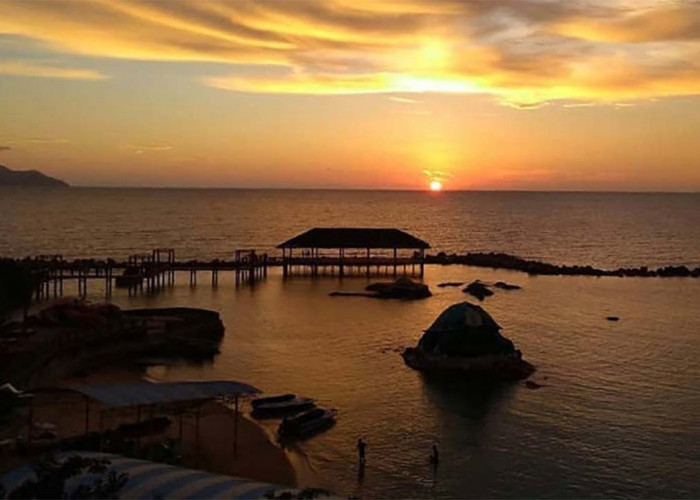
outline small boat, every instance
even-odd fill
[[[124,288],[133,287],[139,285],[143,280],[138,267],[130,266],[125,269],[122,275],[115,277],[115,286],[118,288]]]
[[[253,416],[258,417],[270,417],[299,412],[313,408],[315,404],[313,399],[303,397],[299,397],[294,394],[285,394],[285,395],[261,398],[256,399],[252,401],[253,411]]]
[[[319,408],[315,408],[287,418],[283,419],[278,429],[278,435],[280,439],[297,438],[301,438],[308,437],[318,432],[326,429],[332,426],[335,422],[336,410]]]
[[[296,394],[284,394],[282,395],[274,396],[258,398],[252,400],[252,404],[253,408],[257,408],[258,406],[267,404],[272,403],[279,403],[288,401],[296,398]]]

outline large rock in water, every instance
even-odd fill
[[[522,359],[520,351],[515,348],[513,342],[499,333],[501,328],[484,309],[468,302],[461,302],[448,307],[425,332],[416,348],[407,348],[402,355],[407,365],[418,370],[430,372],[453,372],[465,375],[509,379],[522,379],[528,377],[535,370],[534,366]]]
[[[428,286],[424,284],[415,282],[406,277],[402,277],[392,282],[379,282],[368,285],[365,290],[369,292],[373,292],[373,296],[379,298],[394,298],[406,300],[413,300],[426,298],[432,296]]]

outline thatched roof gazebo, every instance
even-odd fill
[[[424,251],[431,246],[426,242],[406,232],[391,228],[313,228],[278,245],[283,252],[283,276],[291,275],[293,269],[302,271],[309,268],[311,275],[317,275],[319,271],[330,270],[332,274],[337,267],[340,276],[344,276],[347,270],[364,270],[369,277],[371,268],[375,269],[379,275],[383,267],[388,273],[390,268],[396,276],[399,267],[403,266],[403,275],[410,271],[414,274],[417,266],[422,277],[424,272]],[[294,250],[298,252],[295,257]]]

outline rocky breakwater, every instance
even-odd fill
[[[210,360],[217,352],[224,328],[217,312],[190,308],[123,310],[112,304],[94,304],[72,299],[64,299],[28,318],[25,324],[12,323],[0,328],[0,380],[26,389],[48,384],[67,375],[99,367],[147,364],[151,360],[183,359],[200,362]]]
[[[501,253],[469,253],[462,255],[441,252],[436,255],[426,255],[425,263],[438,264],[461,264],[471,266],[515,270],[525,272],[531,275],[597,276],[628,277],[700,277],[700,267],[690,268],[684,265],[674,266],[668,266],[652,269],[645,266],[639,267],[623,267],[612,270],[599,269],[589,265],[559,265],[538,261],[525,259],[512,255]]]
[[[500,334],[501,328],[484,309],[468,302],[461,302],[448,307],[425,332],[416,347],[408,348],[401,354],[405,363],[411,368],[428,373],[435,373],[482,378],[508,380],[518,380],[525,379],[535,371],[535,367],[523,359],[520,351],[516,349],[512,341]]]

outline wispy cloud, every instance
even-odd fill
[[[425,169],[427,170],[423,170],[423,175],[430,180],[436,180],[442,182],[453,177],[452,173],[436,170],[429,170]]]
[[[420,100],[403,97],[394,96],[390,96],[389,99],[395,102],[401,103],[412,104],[421,104],[424,102]]]
[[[101,80],[108,77],[96,71],[88,69],[63,67],[40,62],[19,60],[10,60],[8,61],[0,61],[0,74],[25,77],[54,78],[76,80]]]
[[[42,137],[27,137],[23,138],[11,137],[3,138],[3,142],[9,150],[11,145],[16,150],[15,146],[19,146],[21,148],[26,145],[45,146],[61,145],[70,143],[69,139],[62,138]]]
[[[335,0],[295,2],[263,2],[212,0],[205,2],[168,1],[134,2],[121,0],[83,1],[5,1],[0,2],[0,33],[20,35],[48,43],[56,50],[99,57],[165,61],[205,61],[232,65],[231,74],[201,77],[206,85],[236,92],[325,95],[377,93],[479,93],[493,96],[498,102],[521,109],[532,109],[547,103],[580,101],[584,102],[611,103],[700,93],[700,4],[696,2],[571,0],[564,2],[545,0],[504,0],[445,2],[374,0]],[[87,70],[63,70],[65,75],[88,76]]]
[[[140,155],[145,153],[152,152],[160,152],[172,150],[172,146],[166,145],[138,145],[126,144],[121,147],[122,149],[132,151],[136,154]]]
[[[23,142],[33,144],[65,144],[71,141],[68,139],[59,138],[41,137],[33,137],[29,138],[23,139],[18,142]]]

